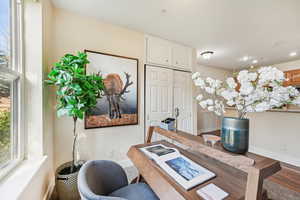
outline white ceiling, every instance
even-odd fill
[[[258,59],[258,65],[266,65],[293,60],[300,59],[300,0],[53,0],[55,6],[77,12],[88,16],[92,16],[110,23],[116,24],[178,42],[194,47],[201,52],[205,50],[211,50],[216,52],[210,60],[206,61],[200,58],[198,59],[199,63],[211,66],[233,69],[241,68],[250,66],[253,59]],[[253,58],[246,62],[239,60],[244,56],[248,56]],[[298,52],[297,56],[290,58],[289,53],[294,51]]]

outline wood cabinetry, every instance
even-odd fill
[[[159,38],[151,36],[146,36],[146,63],[160,66],[164,66],[176,69],[179,69],[187,71],[191,71],[192,65],[192,48],[175,43]]]
[[[298,85],[299,87],[300,83],[300,69],[296,69],[298,70],[294,70],[286,71],[284,72],[287,79],[288,79],[285,83],[286,86],[296,86]]]

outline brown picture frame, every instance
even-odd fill
[[[135,68],[135,75],[136,79],[130,81],[134,83],[128,87],[133,85],[135,88],[135,99],[134,97],[135,102],[133,103],[135,106],[133,110],[135,109],[135,113],[133,114],[122,113],[120,114],[127,117],[122,118],[112,119],[110,117],[110,111],[106,111],[108,112],[104,115],[101,111],[99,115],[88,115],[86,112],[84,122],[85,129],[107,128],[108,127],[123,126],[138,125],[139,123],[139,68],[139,59],[125,56],[116,55],[108,53],[100,52],[87,49],[83,51],[88,55],[88,59],[92,62],[86,66],[86,73],[92,73],[88,71],[89,67],[89,65],[93,64],[93,59],[89,59],[89,54],[99,55],[101,58],[101,56],[110,57],[114,59],[120,59],[124,61],[124,59],[128,60],[129,61],[133,61],[136,63]],[[100,66],[98,72],[100,69],[100,71],[105,73],[105,66]],[[108,99],[108,97],[107,96],[103,96],[101,100],[98,101],[105,101],[104,98]],[[116,73],[120,73],[120,76],[121,76],[125,75],[120,72],[113,72]],[[120,109],[121,111],[122,109],[122,105]],[[106,78],[104,74],[104,79]],[[97,117],[98,119],[100,121],[97,121]],[[101,121],[102,123],[104,125],[101,125]]]

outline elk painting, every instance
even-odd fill
[[[97,107],[90,112],[86,114],[85,121],[85,128],[96,128],[126,125],[131,125],[138,124],[138,105],[137,98],[138,84],[138,59],[118,56],[102,53],[86,50],[87,55],[90,62],[86,68],[87,73],[96,73],[100,71],[104,79],[105,91],[104,89],[103,97],[97,101]]]

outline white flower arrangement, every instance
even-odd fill
[[[199,87],[208,94],[208,98],[205,100],[203,95],[199,94],[196,98],[202,108],[213,112],[217,115],[223,115],[225,112],[225,103],[229,106],[234,106],[239,113],[239,118],[245,118],[245,115],[249,112],[261,112],[282,106],[288,104],[293,104],[300,105],[300,94],[298,90],[291,86],[285,87],[283,84],[286,79],[283,72],[274,67],[269,66],[267,67],[263,67],[256,71],[252,72],[247,70],[243,70],[238,73],[236,79],[231,77],[227,78],[225,82],[208,77],[204,80],[199,72],[194,73],[192,76],[195,85]]]

